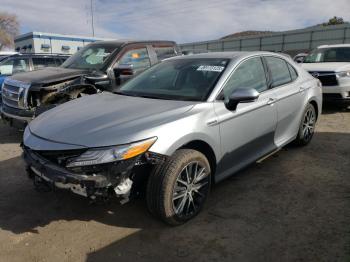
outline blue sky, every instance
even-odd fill
[[[231,33],[247,30],[267,30],[280,31],[301,28],[323,22],[335,15],[343,17],[346,21],[350,21],[350,0],[244,0],[133,0],[93,0],[93,6],[95,17],[95,35],[99,37],[131,39],[165,39],[174,40],[180,43],[215,39]],[[91,35],[90,0],[33,0],[29,1],[17,0],[0,0],[1,11],[17,14],[21,27],[21,33],[32,31],[48,32],[66,34]]]

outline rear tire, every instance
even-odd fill
[[[211,172],[209,163],[206,157],[200,152],[190,149],[180,149],[173,154],[166,162],[156,167],[152,172],[148,181],[146,197],[149,211],[155,216],[159,218],[169,225],[178,225],[182,224],[196,216],[201,210],[207,198],[211,184]]]
[[[310,143],[314,134],[315,127],[317,118],[316,113],[315,107],[311,104],[308,104],[303,114],[299,129],[298,134],[295,140],[295,144],[300,146],[304,146]]]

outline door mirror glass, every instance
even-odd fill
[[[257,100],[259,96],[259,92],[252,88],[240,88],[235,90],[234,90],[227,100],[225,101],[225,105],[228,110],[232,111],[236,110],[238,104],[241,103],[247,103],[256,101],[256,98]]]

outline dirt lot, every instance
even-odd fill
[[[34,190],[31,181],[26,177],[19,147],[21,134],[13,129],[0,124],[0,261],[190,261],[350,261],[350,111],[339,112],[335,109],[328,109],[321,117],[314,139],[310,145],[304,148],[288,147],[261,163],[252,166],[215,187],[212,192],[205,209],[196,219],[181,227],[172,228],[154,220],[148,213],[143,199],[123,206],[114,203],[109,205],[89,205],[86,200],[68,193],[39,193]]]

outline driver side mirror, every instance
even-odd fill
[[[132,65],[126,65],[120,64],[122,65],[117,65],[113,70],[117,85],[119,85],[125,82],[131,78],[135,73]]]
[[[236,110],[238,104],[241,103],[245,103],[254,102],[259,96],[260,95],[259,92],[252,88],[241,88],[243,89],[238,89],[234,90],[227,101],[225,101],[225,105],[228,110],[232,111]]]

